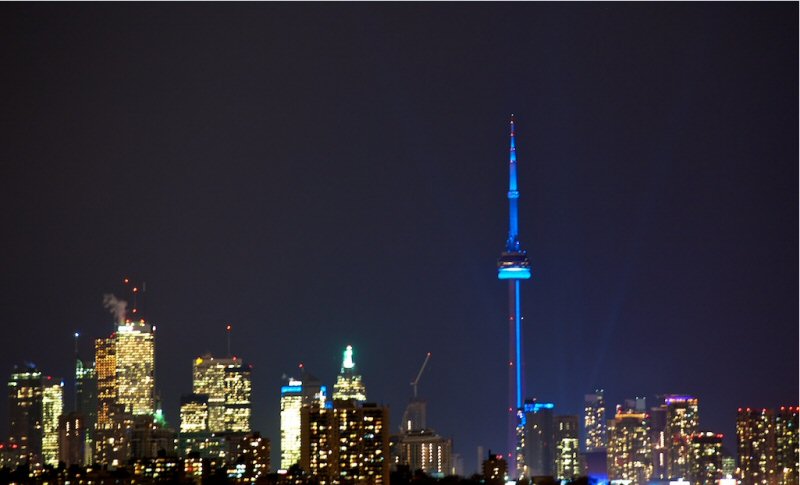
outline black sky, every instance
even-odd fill
[[[344,345],[352,343],[371,399],[389,404],[396,425],[411,390],[408,384],[428,350],[434,354],[419,389],[429,401],[429,425],[453,438],[470,472],[477,444],[499,449],[504,442],[506,292],[493,267],[507,235],[507,122],[510,112],[518,117],[522,242],[529,250],[535,277],[523,290],[528,394],[555,402],[559,413],[580,413],[583,393],[604,386],[609,408],[627,397],[682,391],[699,395],[701,428],[724,432],[731,446],[736,407],[798,404],[798,4],[745,3],[131,4],[5,4],[0,7],[0,322],[3,332],[0,372],[9,373],[14,363],[34,361],[48,374],[70,375],[73,330],[94,338],[109,334],[113,323],[100,302],[126,275],[147,281],[146,313],[157,326],[157,382],[169,421],[176,426],[179,395],[191,391],[191,358],[205,351],[224,353],[224,322],[234,324],[233,350],[254,364],[254,424],[279,448],[279,385],[301,363],[332,386]]]

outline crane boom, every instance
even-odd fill
[[[431,356],[431,352],[428,352],[420,369],[415,379],[411,384],[413,388],[413,397],[416,398],[417,396],[417,387],[418,383],[427,364]]]

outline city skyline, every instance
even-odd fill
[[[506,293],[493,265],[507,229],[508,115],[516,114],[520,177],[525,193],[520,223],[535,274],[521,289],[525,305],[526,388],[561,414],[582,416],[583,395],[604,388],[607,415],[628,396],[684,393],[699,397],[701,428],[723,433],[731,449],[737,407],[774,408],[797,401],[797,309],[797,5],[592,5],[507,4],[494,6],[401,5],[365,6],[256,5],[187,7],[11,5],[1,17],[4,101],[0,193],[4,237],[0,297],[3,327],[15,343],[0,356],[0,370],[32,360],[47,375],[63,376],[68,387],[74,372],[73,332],[80,332],[80,356],[92,355],[92,340],[109,336],[114,322],[102,307],[102,294],[114,292],[122,275],[149,283],[142,311],[157,325],[155,393],[162,397],[167,420],[177,428],[180,396],[190,391],[192,359],[205,354],[226,355],[225,324],[232,324],[231,351],[253,363],[253,428],[272,440],[272,462],[278,464],[281,375],[296,375],[300,363],[332,390],[344,347],[351,344],[370,399],[390,405],[392,430],[399,421],[422,355],[434,354],[418,391],[428,402],[428,424],[452,442],[470,470],[475,448],[504,449],[507,339]],[[477,414],[487,418],[466,428],[461,421]],[[295,31],[314,33],[294,42]]]

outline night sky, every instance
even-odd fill
[[[522,285],[527,394],[555,403],[557,413],[580,413],[585,393],[603,386],[609,410],[627,397],[676,392],[700,397],[700,428],[723,432],[731,447],[737,407],[798,404],[798,3],[785,3],[311,4],[5,4],[0,7],[0,293],[0,376],[8,376],[14,364],[32,360],[48,375],[71,375],[73,331],[82,332],[81,353],[90,353],[90,339],[110,334],[113,319],[102,306],[103,293],[122,295],[122,277],[147,281],[145,314],[156,326],[156,379],[168,422],[177,428],[179,396],[191,391],[191,359],[206,351],[225,354],[224,324],[233,324],[232,350],[254,364],[254,427],[272,439],[274,466],[279,451],[279,388],[283,374],[296,376],[299,362],[332,387],[345,344],[353,344],[370,400],[390,405],[395,430],[426,351],[433,354],[418,391],[429,400],[429,426],[452,438],[468,473],[474,470],[476,445],[501,450],[505,442],[507,291],[494,269],[507,232],[508,117],[516,114],[522,239],[534,268],[534,279]],[[0,399],[0,435],[7,435],[7,402]]]

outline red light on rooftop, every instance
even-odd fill
[[[133,308],[132,311],[132,313],[137,313],[137,309],[135,308]]]
[[[230,324],[227,324],[226,327],[226,331],[230,332],[232,327]]]
[[[138,288],[136,287],[134,287],[132,291],[135,293],[138,292]]]
[[[124,284],[128,284],[129,283],[129,279],[128,278],[124,278]]]
[[[748,413],[751,412],[751,408],[748,407],[747,410]]]
[[[742,410],[741,406],[739,409],[738,407],[738,412],[741,412]]]

